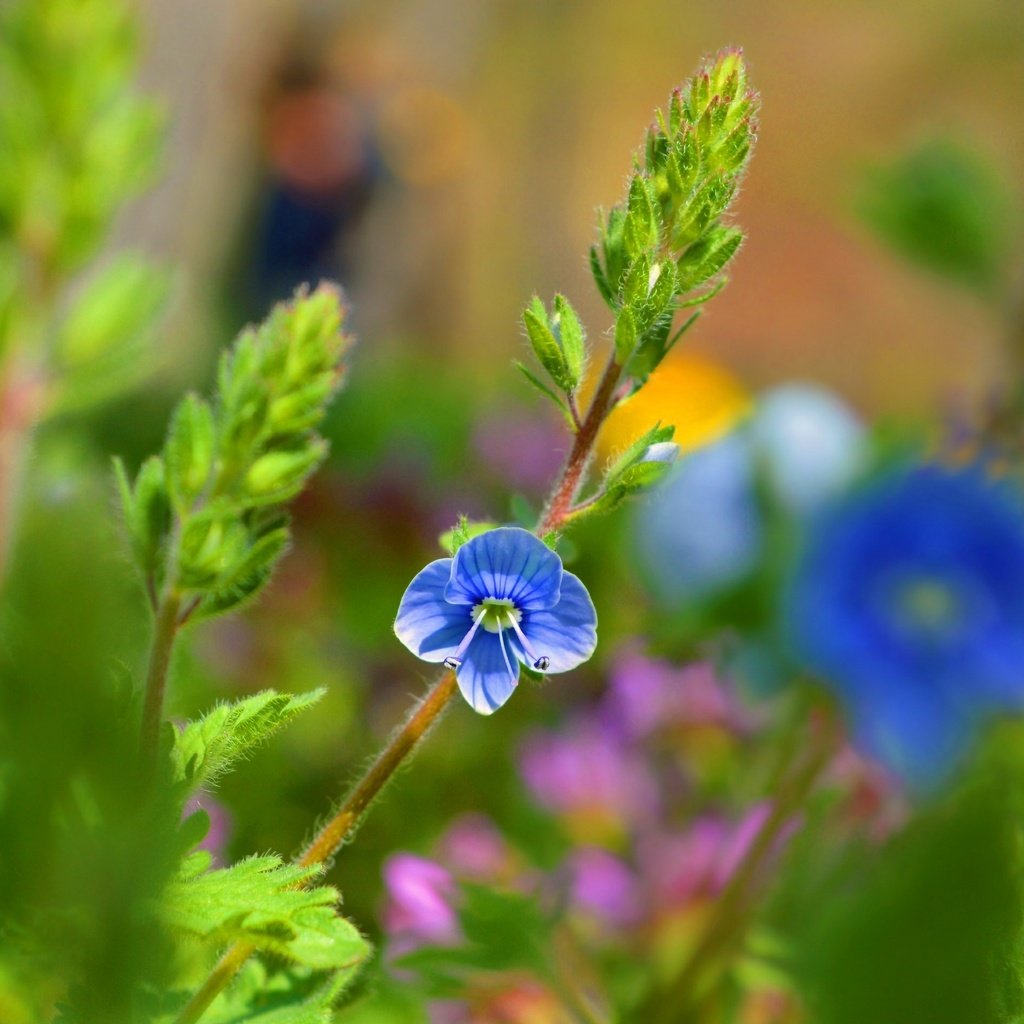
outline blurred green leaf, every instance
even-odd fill
[[[1013,228],[1009,198],[993,167],[977,152],[947,138],[926,141],[887,166],[879,166],[866,173],[857,205],[863,220],[900,255],[928,270],[991,297],[1004,283],[1004,268]]]

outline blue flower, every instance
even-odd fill
[[[532,533],[520,528],[505,527],[493,530],[465,542],[453,558],[438,559],[425,567],[411,582],[401,601],[394,628],[399,639],[419,658],[455,669],[460,691],[477,712],[488,715],[505,703],[517,685],[520,663],[549,674],[568,671],[590,658],[596,646],[596,611],[584,586],[576,576],[563,570],[560,558]]]
[[[965,752],[980,725],[998,711],[1024,709],[1024,511],[1019,494],[1007,484],[994,485],[978,471],[917,467],[892,473],[850,497],[821,521],[811,538],[788,600],[789,629],[801,659],[836,689],[848,708],[859,743],[913,783],[925,787],[944,779]]]

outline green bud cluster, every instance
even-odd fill
[[[161,116],[156,106],[131,88],[137,62],[133,12],[124,0],[13,0],[0,6],[0,366],[15,361],[46,384],[50,408],[90,404],[135,381],[141,369],[141,355],[167,291],[164,276],[139,258],[119,260],[69,289],[69,283],[101,246],[117,209],[148,180],[160,149]]]
[[[162,453],[145,461],[132,485],[119,462],[116,466],[125,518],[136,563],[154,597],[170,588],[196,606],[197,615],[210,615],[229,610],[259,592],[290,540],[283,506],[299,492],[326,454],[327,444],[314,431],[341,379],[341,362],[350,342],[342,330],[344,309],[339,290],[323,284],[310,294],[301,289],[290,303],[278,305],[260,327],[245,330],[222,359],[212,403],[189,393],[174,411]]]
[[[644,381],[696,317],[691,317],[674,335],[671,328],[677,310],[703,304],[721,289],[721,274],[742,243],[743,231],[722,221],[735,197],[755,140],[760,96],[749,88],[741,50],[722,52],[670,98],[667,112],[658,111],[630,180],[626,201],[602,216],[601,237],[590,253],[591,270],[599,291],[615,315],[614,337],[616,358],[636,387]]]

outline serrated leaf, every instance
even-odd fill
[[[203,1024],[330,1024],[334,1017],[332,1007],[346,987],[356,978],[361,964],[331,972],[326,978],[323,973],[297,967],[266,964],[254,958],[249,960],[238,976],[202,1016]]]
[[[321,867],[308,868],[283,863],[278,856],[249,857],[228,868],[196,873],[187,870],[167,887],[159,903],[159,916],[168,929],[189,934],[221,946],[240,941],[309,968],[320,970],[350,967],[367,958],[370,946],[353,925],[337,913],[339,892],[331,886],[306,887],[323,872]]]
[[[191,722],[176,732],[172,756],[172,778],[186,794],[214,782],[235,762],[248,756],[274,733],[298,714],[315,704],[326,692],[322,689],[303,694],[283,694],[268,690],[234,702],[220,704],[199,720]]]

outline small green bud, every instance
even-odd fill
[[[705,283],[721,271],[736,253],[743,240],[743,231],[733,227],[716,226],[706,235],[698,241],[689,246],[678,262],[679,286],[682,291],[688,291]]]
[[[189,393],[178,406],[172,418],[165,447],[165,457],[169,489],[175,504],[183,509],[191,506],[207,486],[213,469],[216,450],[216,430],[212,411],[208,404],[193,393]]]
[[[616,322],[614,336],[615,358],[620,365],[625,365],[636,348],[637,338],[637,330],[635,318],[629,307],[624,307],[619,313]]]
[[[133,553],[137,566],[144,577],[155,579],[162,575],[165,544],[169,533],[172,519],[164,465],[160,457],[152,456],[143,463],[136,478],[134,487],[130,487],[123,463],[115,459],[114,467],[120,495],[125,524],[128,530]]]
[[[543,304],[536,295],[522,315],[523,323],[533,350],[538,360],[558,387],[564,391],[572,391],[575,385],[565,355],[551,326]]]
[[[582,378],[586,360],[586,338],[584,329],[576,312],[565,295],[557,294],[554,300],[555,313],[551,320],[552,327],[562,349],[568,374],[573,383],[573,391],[578,386]]]
[[[300,491],[306,480],[327,454],[327,443],[318,438],[304,446],[293,450],[272,451],[260,457],[254,462],[245,475],[244,490],[247,498],[259,504],[276,504],[289,500]]]
[[[213,505],[186,520],[183,526],[178,557],[178,581],[184,589],[205,590],[213,588],[244,557],[247,547],[247,531],[239,520],[235,509],[226,505]]]

